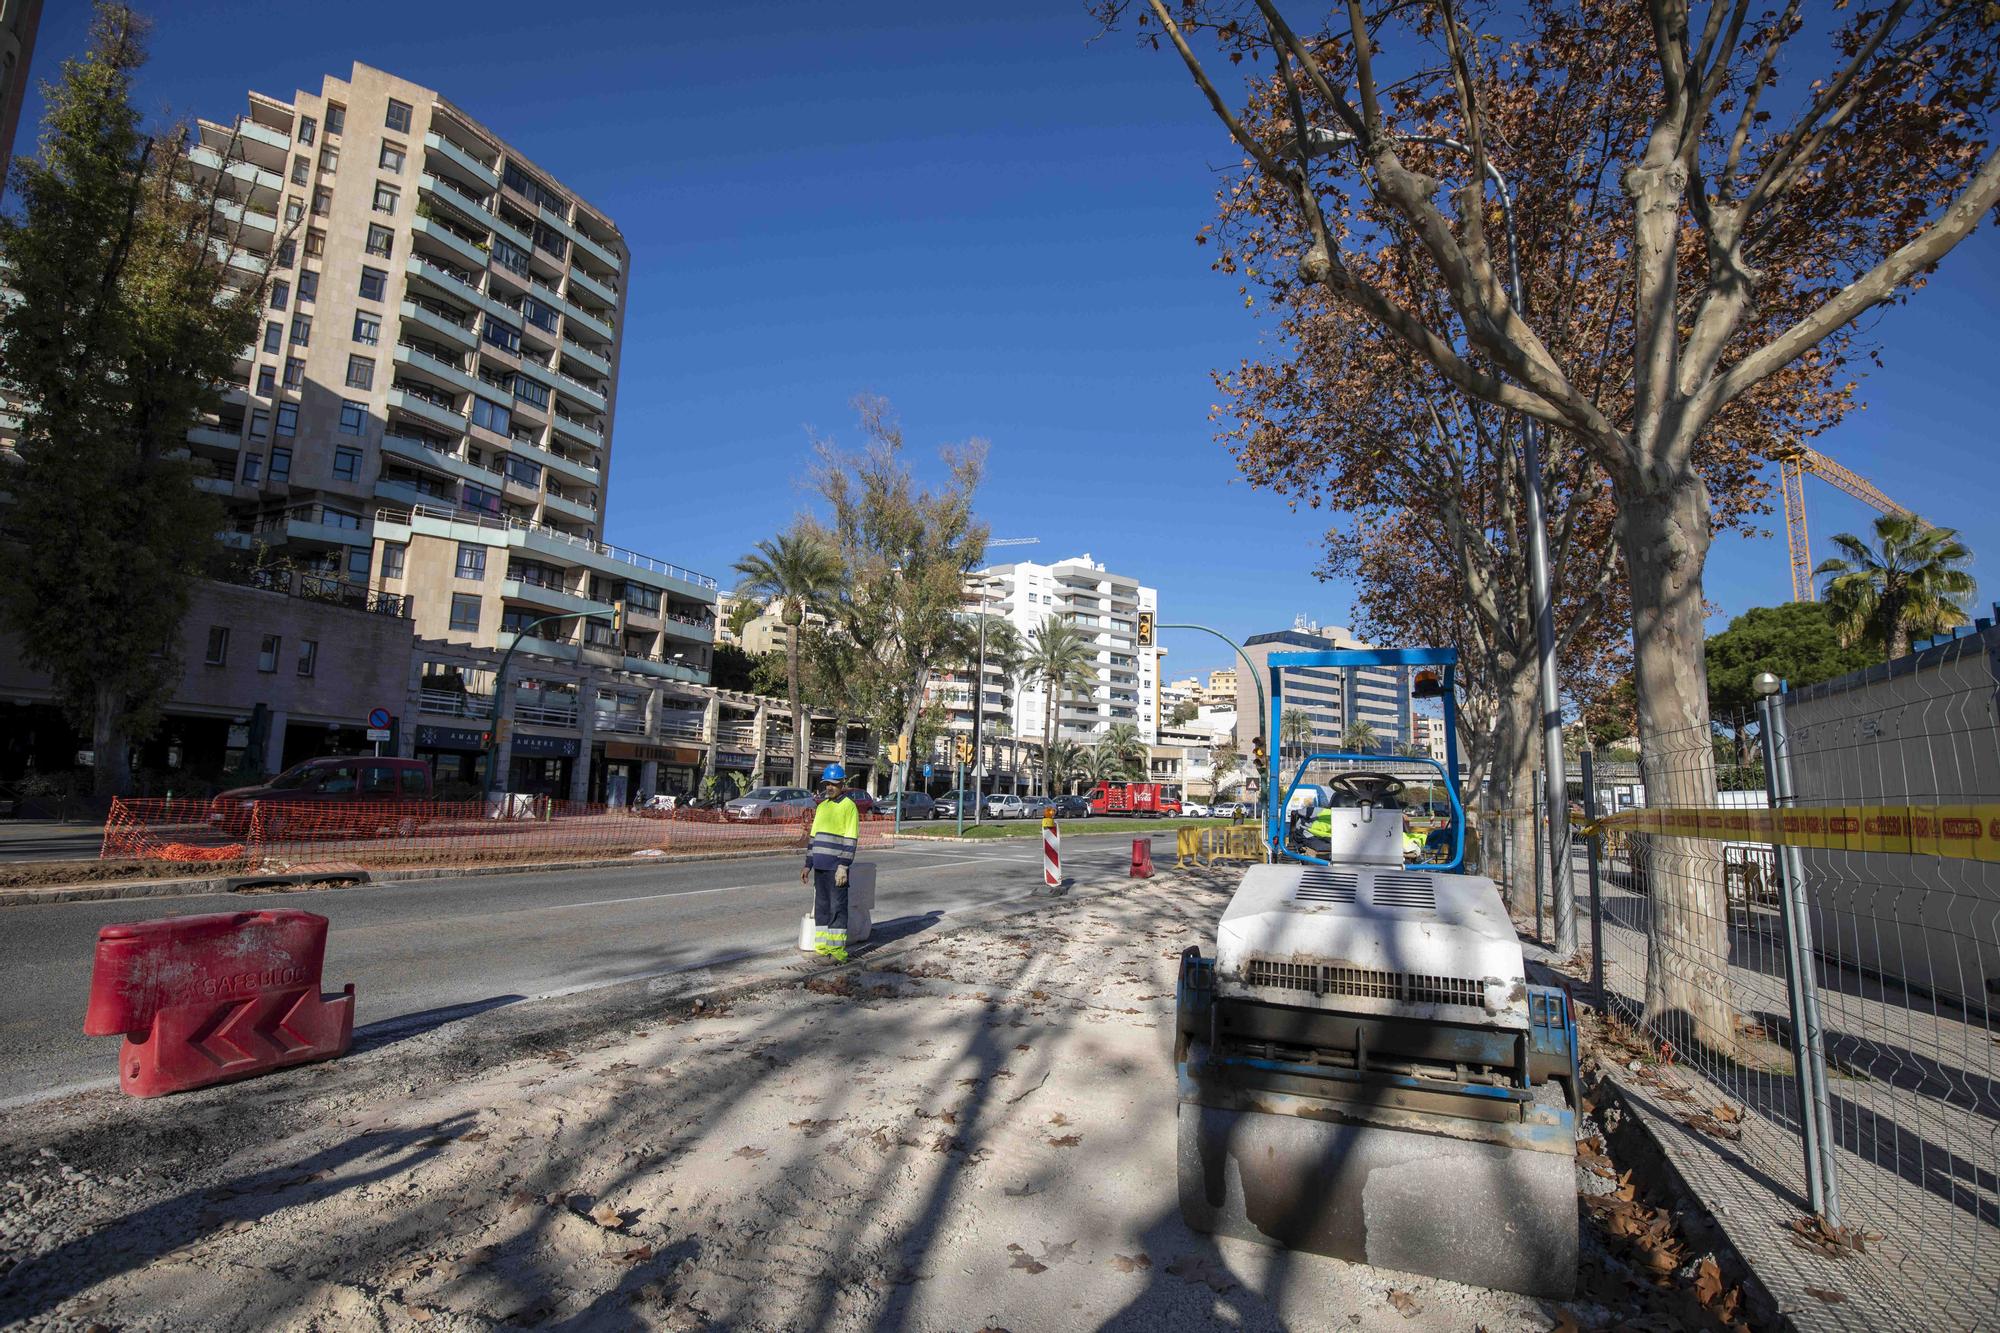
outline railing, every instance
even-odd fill
[[[491,716],[492,708],[491,696],[472,694],[466,692],[426,688],[420,691],[420,710],[428,713],[467,718],[486,718]]]
[[[740,749],[747,749],[755,745],[755,727],[753,723],[719,723],[716,729],[716,743],[720,746],[726,745]]]
[[[419,399],[446,412],[457,414],[452,396],[440,394],[436,391],[419,386],[412,381],[393,379],[390,387],[411,397]]]
[[[448,445],[418,437],[394,433],[385,433],[383,439],[385,444],[391,443],[420,448],[460,463],[468,462],[456,453],[456,445]]]
[[[714,617],[693,617],[674,612],[666,612],[666,619],[700,629],[712,629],[716,622]]]
[[[554,726],[575,726],[579,715],[576,706],[562,707],[551,707],[538,705],[516,704],[513,717],[515,721]]]
[[[714,578],[613,545],[598,542],[542,524],[515,518],[501,518],[486,514],[418,505],[408,510],[380,509],[377,513],[378,520],[407,526],[415,517],[467,524],[499,530],[518,530],[556,538],[574,545],[625,563],[655,571],[712,590],[719,586]]]
[[[466,368],[459,360],[441,355],[412,340],[399,338],[396,346],[409,352],[412,358],[431,363],[440,368],[452,371],[462,376],[467,374]]]
[[[440,320],[468,332],[476,332],[478,323],[476,315],[462,316],[441,303],[420,295],[406,293],[403,299],[426,311]]]
[[[700,740],[705,737],[704,714],[699,711],[689,711],[687,718],[676,715],[682,710],[664,710],[658,715],[656,729],[661,737],[676,737]]]
[[[234,566],[225,568],[215,576],[220,581],[296,597],[302,600],[335,605],[396,618],[408,618],[412,612],[414,599],[406,595],[383,592],[334,576],[273,566]]]
[[[421,179],[427,183],[433,183],[446,189],[486,211],[491,211],[491,195],[476,195],[460,184],[444,176],[426,172]]]
[[[594,731],[622,734],[646,734],[646,725],[643,716],[635,716],[621,713],[599,712],[595,716]]]
[[[460,270],[431,256],[412,253],[411,258],[420,268],[433,270],[460,285],[477,292],[478,288],[478,276],[467,270]]]

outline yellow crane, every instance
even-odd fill
[[[1875,485],[1844,466],[1806,446],[1798,445],[1778,457],[1794,600],[1817,601],[1809,543],[1803,481],[1808,472],[1885,514],[1915,517],[1914,512],[1892,500]]]

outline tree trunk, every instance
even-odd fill
[[[799,629],[795,626],[787,637],[788,698],[791,710],[794,758],[791,786],[808,786],[807,773],[810,722],[802,715],[799,670]]]
[[[100,685],[95,692],[92,734],[94,796],[101,801],[108,801],[111,797],[129,794],[132,784],[128,739],[123,720],[125,699],[122,691]]]
[[[1706,488],[1692,475],[1658,492],[1621,495],[1622,542],[1630,579],[1642,779],[1650,806],[1709,806],[1715,804],[1717,785],[1706,687],[1702,569],[1712,534]],[[1645,1018],[1657,1034],[1679,1045],[1693,1041],[1722,1055],[1734,1051],[1735,1037],[1728,969],[1730,948],[1721,857],[1712,846],[1688,839],[1651,835],[1636,840],[1635,858],[1644,858],[1649,892]]]
[[[1048,683],[1044,738],[1044,797],[1053,796],[1054,777],[1052,761],[1052,750],[1056,729],[1058,684],[1052,680]]]
[[[1533,913],[1536,869],[1534,814],[1539,793],[1534,780],[1539,729],[1539,668],[1535,659],[1524,657],[1504,662],[1496,683],[1499,687],[1491,759],[1491,771],[1500,809],[1507,812],[1502,818],[1509,828],[1503,877],[1503,895],[1510,913],[1520,918]]]

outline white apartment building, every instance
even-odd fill
[[[1089,744],[1118,722],[1134,724],[1145,744],[1156,744],[1160,725],[1158,680],[1162,652],[1158,647],[1140,648],[1137,643],[1137,616],[1142,611],[1158,613],[1158,592],[1129,576],[1113,573],[1086,554],[1049,563],[1020,562],[988,567],[968,579],[968,609],[976,609],[983,592],[986,611],[1009,621],[1025,642],[1050,614],[1071,621],[1089,637],[1094,657],[1093,682],[1060,701],[1058,738]],[[1013,691],[990,670],[983,689],[989,720],[1001,714],[1020,737],[1039,738],[1045,733],[1046,692],[1037,681],[1025,681]],[[969,680],[964,705],[969,723]]]

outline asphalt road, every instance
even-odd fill
[[[798,920],[811,906],[792,855],[731,861],[659,863],[576,872],[528,873],[396,883],[294,893],[66,903],[0,909],[0,1088],[0,1106],[113,1081],[116,1039],[81,1036],[95,937],[105,923],[256,908],[297,907],[323,914],[331,921],[324,986],[330,992],[351,981],[357,984],[357,1035],[406,1029],[499,1005],[728,962],[763,953],[792,956]],[[875,929],[891,937],[922,928],[954,910],[1026,895],[1041,883],[1039,841],[964,844],[912,843],[879,854]],[[1125,873],[1130,843],[1111,837],[1077,840],[1065,848],[1064,874],[1086,881]]]
[[[99,856],[103,838],[102,825],[77,823],[63,824],[47,821],[7,821],[0,821],[0,862],[93,859]]]

